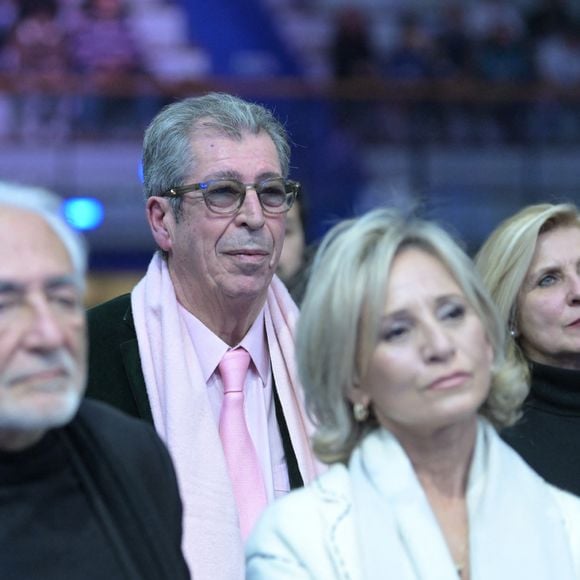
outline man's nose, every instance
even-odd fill
[[[65,337],[62,321],[52,305],[45,299],[36,300],[29,307],[27,324],[25,330],[25,342],[31,348],[41,350],[51,350],[59,347],[63,344]]]
[[[254,187],[249,187],[246,192],[246,195],[243,203],[236,217],[239,224],[248,226],[251,229],[258,229],[264,226],[265,220],[264,213],[257,193]]]

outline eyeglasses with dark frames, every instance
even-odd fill
[[[269,214],[282,214],[288,212],[301,190],[301,186],[298,182],[282,178],[274,177],[252,184],[245,184],[235,179],[215,179],[193,184],[175,187],[163,193],[162,196],[177,198],[191,192],[200,191],[203,196],[195,198],[189,198],[193,201],[203,199],[208,209],[214,213],[222,215],[233,215],[242,207],[248,189],[255,189],[263,212]]]

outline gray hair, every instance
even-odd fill
[[[52,229],[62,242],[66,249],[72,262],[75,273],[79,279],[79,283],[83,288],[87,265],[87,248],[84,239],[68,225],[61,212],[62,201],[58,196],[47,190],[40,188],[5,182],[0,182],[0,206],[6,206],[19,209],[33,213],[42,218]]]
[[[571,225],[580,226],[580,215],[578,207],[570,203],[554,204],[545,203],[527,206],[498,225],[481,247],[475,258],[475,264],[497,306],[502,321],[506,328],[515,329],[518,317],[517,306],[518,295],[532,262],[536,249],[538,239],[541,234],[557,228]],[[527,358],[514,337],[508,334],[506,346],[506,358],[516,364],[521,364],[527,381],[529,377],[529,368]]]
[[[364,423],[356,423],[347,393],[359,383],[359,377],[363,375],[378,340],[380,319],[386,297],[386,289],[393,260],[400,251],[408,247],[418,247],[440,260],[453,276],[483,324],[494,353],[490,393],[479,412],[499,428],[513,423],[519,416],[519,409],[527,393],[527,386],[519,374],[519,369],[506,363],[503,356],[505,333],[490,296],[476,272],[470,259],[453,239],[436,224],[403,215],[396,210],[380,209],[369,212],[362,217],[338,223],[325,237],[317,253],[301,311],[297,333],[297,356],[299,373],[305,390],[307,409],[316,426],[313,444],[317,456],[326,463],[346,462],[352,451],[369,431],[378,426],[372,414]]]
[[[202,96],[188,98],[166,106],[152,121],[145,132],[143,151],[143,167],[144,187],[146,198],[159,195],[177,186],[185,185],[185,180],[195,167],[196,160],[191,149],[191,139],[196,131],[207,130],[238,140],[242,139],[244,133],[258,134],[264,131],[272,139],[278,154],[283,177],[288,177],[290,158],[290,146],[285,128],[274,116],[271,111],[262,106],[225,93],[210,93]],[[182,198],[171,199],[174,215],[178,218],[181,210]]]

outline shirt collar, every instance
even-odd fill
[[[265,328],[265,310],[263,308],[245,336],[242,340],[239,345],[246,349],[249,353],[263,384],[266,385],[270,369]]]
[[[225,353],[230,347],[196,317],[179,304],[178,305],[180,316],[184,322],[196,353],[203,352],[203,356],[198,358],[204,381],[207,383],[219,364]],[[266,385],[269,373],[269,361],[265,329],[265,310],[262,309],[247,333],[238,345],[246,349],[250,356],[264,385]]]

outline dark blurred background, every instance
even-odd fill
[[[92,303],[129,288],[144,271],[154,249],[145,220],[139,167],[143,129],[160,108],[175,99],[212,90],[224,90],[270,106],[285,123],[294,141],[292,178],[302,181],[308,204],[307,239],[313,243],[336,221],[381,204],[420,208],[423,214],[447,224],[473,253],[497,222],[525,204],[541,201],[580,200],[580,3],[573,0],[55,0],[0,0],[0,178],[47,187],[69,199],[72,219],[85,231],[91,248]]]

